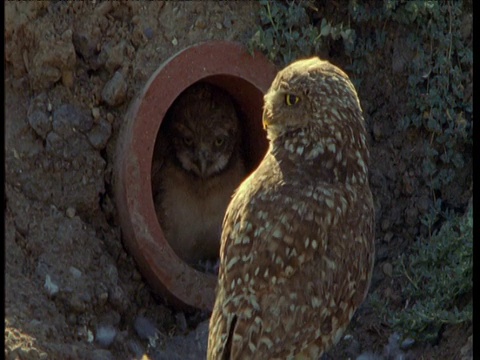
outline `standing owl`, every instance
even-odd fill
[[[158,161],[154,162],[152,171],[153,177],[154,203],[156,204],[157,216],[167,239],[178,256],[188,263],[196,267],[207,260],[217,260],[219,251],[222,222],[226,209],[234,190],[247,175],[240,150],[241,129],[236,109],[230,96],[219,88],[207,83],[196,83],[184,91],[177,99],[169,110],[160,133],[161,138],[155,151]]]
[[[269,140],[268,152],[258,167],[237,189],[225,215],[220,250],[220,269],[215,303],[210,323],[207,359],[317,359],[330,347],[338,341],[348,325],[355,311],[365,298],[369,287],[374,260],[374,207],[368,180],[369,153],[361,107],[354,87],[345,73],[333,65],[316,57],[295,62],[278,73],[264,99],[263,123]]]

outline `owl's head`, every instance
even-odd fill
[[[363,123],[362,113],[355,89],[348,77],[342,70],[327,61],[315,57],[294,62],[279,72],[273,82],[269,90],[264,97],[263,124],[267,131],[270,140],[290,131],[301,129],[320,129],[324,131],[330,128],[332,132],[336,132],[346,127],[357,127],[358,123]]]
[[[228,165],[234,153],[238,151],[238,145],[240,137],[240,127],[236,110],[233,102],[229,95],[215,86],[205,83],[196,83],[182,93],[169,110],[168,121],[168,134],[177,163],[185,170],[203,179],[213,176],[223,171]]]
[[[278,73],[264,99],[263,123],[270,141],[270,153],[284,159],[285,154],[293,165],[307,161],[314,165],[308,168],[315,178],[338,182],[343,181],[366,184],[368,176],[369,151],[367,145],[367,134],[361,108],[355,88],[347,76],[342,70],[328,62],[315,57],[294,62]]]

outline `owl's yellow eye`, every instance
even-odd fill
[[[225,139],[222,137],[217,137],[215,140],[215,145],[218,147],[222,146],[224,143]]]
[[[292,106],[297,104],[300,100],[300,98],[298,96],[290,94],[286,94],[285,97],[285,101],[288,106]]]
[[[191,146],[193,143],[193,138],[191,137],[185,136],[187,137],[183,137],[183,141],[186,146]]]

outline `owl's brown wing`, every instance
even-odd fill
[[[211,318],[208,359],[267,358],[286,358],[301,351],[317,340],[319,349],[325,342],[332,343],[328,339],[318,340],[331,334],[344,323],[343,317],[350,318],[353,311],[350,304],[357,291],[355,281],[362,274],[352,274],[349,263],[357,256],[366,256],[362,238],[369,235],[366,228],[355,228],[367,214],[361,216],[358,199],[354,199],[341,188],[336,188],[331,184],[288,184],[277,174],[269,174],[270,178],[262,178],[261,171],[244,182],[233,198],[225,218],[221,249],[221,264],[216,304]],[[331,312],[336,308],[343,309],[346,315]]]

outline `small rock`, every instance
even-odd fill
[[[152,28],[148,27],[144,29],[144,34],[146,38],[150,40],[151,39],[153,38],[154,34],[154,32]]]
[[[72,265],[69,269],[69,271],[72,275],[74,278],[78,279],[82,276],[82,272],[80,270],[73,266]]]
[[[105,58],[105,67],[110,74],[122,67],[125,60],[126,50],[127,44],[125,40],[122,40],[118,43],[109,42],[102,51],[103,53],[103,58]]]
[[[91,110],[92,116],[95,121],[98,121],[100,117],[100,109],[97,107],[93,107]]]
[[[66,139],[76,130],[83,132],[87,132],[92,128],[93,124],[93,120],[91,115],[86,111],[73,105],[69,104],[64,104],[57,108],[53,114],[53,129],[62,137]]]
[[[109,296],[107,287],[102,283],[100,283],[95,289],[95,295],[97,299],[99,305],[101,306],[105,305],[108,300]]]
[[[177,46],[178,44],[178,40],[175,38],[173,38],[171,42],[173,46]]]
[[[111,283],[116,284],[118,281],[118,270],[116,266],[112,264],[110,264],[107,269],[106,272],[106,274]]]
[[[33,129],[41,138],[45,139],[47,135],[52,129],[52,124],[47,114],[42,111],[37,110],[28,116],[28,122]]]
[[[46,138],[46,149],[48,152],[55,153],[59,152],[61,153],[64,148],[65,142],[58,134],[54,132],[49,132]]]
[[[117,331],[113,326],[109,325],[102,325],[97,328],[96,337],[95,339],[97,343],[101,346],[106,348],[110,346],[113,342],[116,336],[117,332]]]
[[[115,119],[113,114],[109,112],[110,113],[107,113],[106,117],[108,122],[111,123],[113,123],[114,119]]]
[[[86,307],[85,303],[80,297],[78,294],[74,293],[68,298],[68,304],[70,308],[70,310],[76,313],[82,313],[85,311]]]
[[[148,319],[142,316],[137,316],[134,323],[134,328],[140,338],[140,339],[145,340],[149,340],[148,339],[156,336],[157,330],[154,324]]]
[[[94,340],[94,336],[91,330],[87,330],[87,342],[92,343]]]
[[[72,88],[73,86],[74,80],[73,71],[69,69],[67,70],[62,71],[62,77],[61,77],[63,85],[68,88]]]
[[[47,274],[45,279],[45,283],[44,285],[49,295],[52,296],[58,293],[59,289],[58,285],[57,285],[53,282],[48,274]]]
[[[117,106],[121,104],[125,101],[126,97],[127,89],[127,84],[121,72],[120,71],[116,71],[113,77],[106,83],[102,92],[102,97],[105,102],[111,106]]]
[[[127,299],[123,290],[120,286],[117,285],[112,288],[109,289],[109,291],[108,298],[110,303],[114,308],[114,309],[120,311],[118,312],[123,312],[128,308],[129,304],[128,299]]]
[[[112,133],[112,128],[111,124],[107,121],[102,119],[96,124],[88,134],[88,138],[90,143],[95,149],[100,150],[106,147],[108,141]]]
[[[71,219],[76,216],[76,212],[75,208],[71,207],[68,207],[66,211],[66,216]]]
[[[386,262],[386,263],[383,264],[382,269],[385,275],[392,277],[393,273],[393,268],[391,263]]]
[[[387,243],[389,243],[392,239],[394,235],[392,232],[387,232],[384,237],[384,241]]]
[[[221,23],[218,22],[215,24],[217,29],[221,30],[223,27]]]
[[[195,27],[199,28],[200,29],[205,29],[207,25],[203,16],[199,15],[195,23]]]

